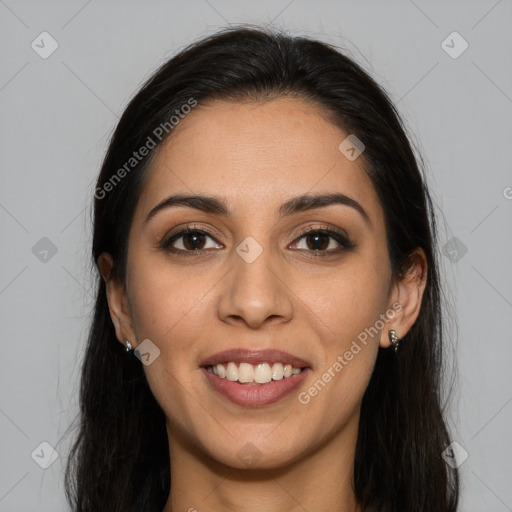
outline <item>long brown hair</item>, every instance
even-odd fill
[[[380,349],[374,371],[363,399],[354,466],[355,493],[364,509],[373,508],[382,512],[455,512],[458,501],[458,474],[444,463],[440,455],[450,442],[440,401],[443,342],[442,309],[436,248],[436,223],[431,199],[401,118],[385,92],[363,69],[337,49],[318,41],[265,29],[238,27],[221,31],[186,48],[159,68],[128,104],[114,132],[98,178],[95,195],[92,255],[95,265],[101,252],[109,252],[114,260],[114,279],[125,280],[128,235],[132,219],[155,150],[123,174],[118,172],[151,135],[157,145],[173,134],[170,127],[159,140],[153,133],[192,98],[200,104],[216,98],[261,99],[283,95],[297,95],[326,109],[335,123],[365,143],[365,168],[384,208],[389,255],[394,276],[404,275],[410,267],[412,250],[420,246],[426,255],[428,267],[427,282],[419,317],[403,341],[398,356]],[[81,378],[79,429],[66,467],[66,494],[75,512],[161,512],[170,492],[170,463],[164,413],[152,395],[139,360],[125,352],[117,340],[107,305],[105,285],[98,271],[96,301]]]

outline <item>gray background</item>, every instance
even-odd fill
[[[511,0],[451,2],[411,0],[380,2],[281,0],[247,2],[192,0],[188,2],[0,1],[0,41],[3,55],[0,73],[0,104],[2,109],[0,215],[2,233],[0,279],[2,354],[0,397],[0,511],[67,511],[62,482],[63,468],[71,436],[62,437],[77,412],[78,378],[93,299],[89,257],[91,232],[89,209],[96,175],[111,131],[127,102],[147,76],[184,45],[229,23],[269,23],[341,46],[381,83],[397,104],[427,164],[428,178],[438,210],[445,213],[440,220],[440,247],[447,245],[442,261],[447,297],[458,320],[448,323],[459,370],[452,397],[453,437],[470,455],[460,468],[463,480],[462,511],[512,511],[512,371],[512,271],[512,143]],[[452,58],[440,44],[455,30],[470,44],[458,58]],[[45,30],[58,42],[58,49],[45,60],[31,48],[32,40],[48,51],[51,41],[37,37]],[[44,470],[31,457],[47,460],[52,450],[39,444],[45,441],[56,448],[59,458]],[[461,49],[461,40],[448,40],[453,52]]]

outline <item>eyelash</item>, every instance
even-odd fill
[[[305,249],[314,257],[321,257],[339,253],[345,250],[354,248],[355,246],[344,233],[332,229],[320,228],[307,228],[299,232],[294,243],[308,235],[317,234],[326,235],[334,239],[342,247],[334,250],[311,250]],[[186,256],[200,256],[212,249],[206,249],[186,250],[173,248],[172,243],[188,234],[197,233],[209,236],[217,243],[219,243],[213,234],[203,228],[198,228],[192,225],[178,232],[163,240],[160,246],[161,249],[174,254]]]

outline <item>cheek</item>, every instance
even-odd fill
[[[366,389],[377,357],[381,330],[385,328],[380,316],[385,312],[388,297],[389,275],[384,262],[379,262],[377,258],[365,258],[358,256],[327,276],[313,280],[303,279],[300,284],[300,297],[305,305],[304,312],[310,316],[319,335],[318,339],[321,346],[319,359],[320,363],[315,375],[316,379],[306,391],[302,403],[311,403],[310,413],[325,416],[325,410],[333,410],[332,422],[336,423],[351,410],[355,410]]]
[[[148,258],[144,264],[137,265],[135,258],[130,283],[130,298],[137,339],[151,338],[156,343],[167,347],[171,345],[176,333],[188,325],[194,325],[198,314],[204,320],[204,304],[207,299],[207,294],[218,279],[216,275],[195,270],[192,272],[184,266],[174,268],[161,257],[159,258]]]
[[[215,305],[212,299],[220,274],[207,266],[203,268],[172,265],[161,256],[153,257],[145,252],[144,259],[134,257],[130,283],[130,299],[135,330],[138,342],[148,338],[157,346],[160,352],[155,362],[144,367],[147,379],[155,397],[165,411],[168,418],[181,418],[193,423],[193,418],[201,416],[201,410],[195,410],[191,396],[200,396],[201,390],[197,386],[202,381],[197,363],[204,345],[203,341],[210,328],[215,323]]]
[[[211,324],[214,311],[208,293],[219,279],[218,275],[199,271],[191,271],[184,266],[173,268],[163,257],[152,258],[147,256],[144,264],[134,256],[130,282],[130,301],[135,330],[138,342],[149,338],[160,350],[158,358],[144,368],[149,385],[157,401],[162,407],[167,417],[186,425],[193,425],[204,412],[190,396],[200,396],[200,389],[196,389],[198,370],[196,363],[199,348],[195,342],[201,339],[205,331],[205,324]]]
[[[346,343],[355,338],[362,332],[374,325],[384,311],[388,302],[389,273],[384,262],[372,257],[363,255],[352,255],[345,262],[331,272],[318,276],[311,277],[300,273],[295,287],[300,291],[300,298],[311,313],[312,317],[317,319],[319,327],[324,335],[322,339],[334,341],[343,348]]]

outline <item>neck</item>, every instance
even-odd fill
[[[225,512],[261,512],[271,510],[282,512],[302,512],[309,509],[318,512],[361,512],[353,488],[353,469],[358,420],[346,425],[334,438],[324,441],[321,447],[315,446],[298,461],[278,468],[239,469],[228,466],[210,458],[204,451],[198,451],[197,447],[168,428],[171,466],[171,491],[163,512],[213,512],[221,510]]]

